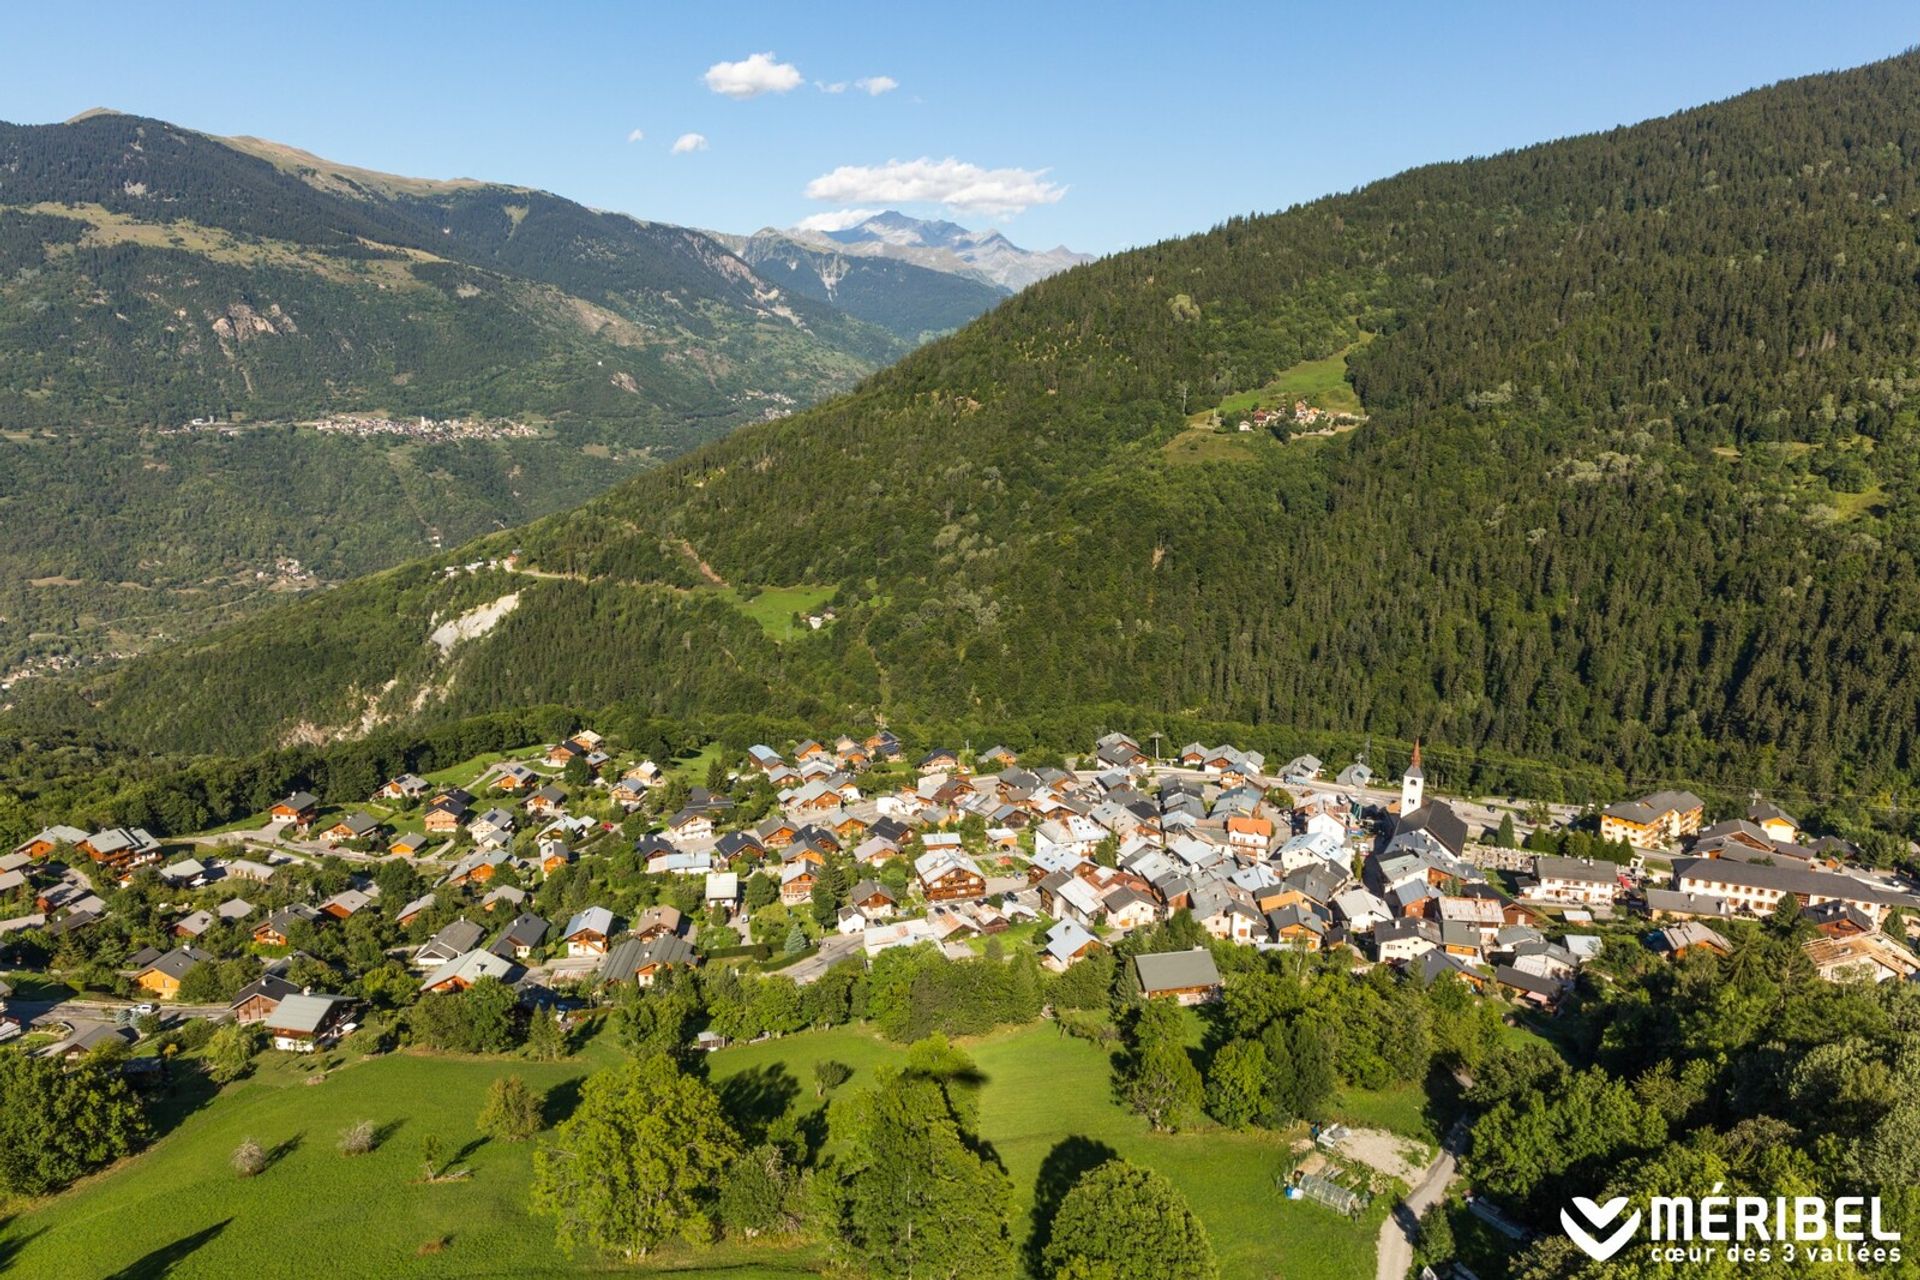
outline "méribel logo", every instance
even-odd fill
[[[1635,1209],[1611,1235],[1602,1235],[1619,1216],[1628,1203],[1628,1197],[1618,1196],[1601,1205],[1586,1197],[1574,1197],[1571,1207],[1560,1211],[1561,1224],[1572,1241],[1593,1259],[1604,1262],[1614,1256],[1632,1237],[1640,1225],[1641,1213]]]

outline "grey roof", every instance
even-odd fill
[[[313,1034],[322,1026],[337,1006],[347,1001],[347,997],[328,994],[292,994],[281,999],[273,1012],[265,1021],[269,1031],[283,1031],[301,1034]]]
[[[589,931],[610,937],[615,929],[615,918],[610,910],[603,907],[595,906],[584,909],[570,918],[562,934],[563,939],[572,937],[584,931]]]
[[[300,987],[276,974],[267,974],[240,989],[229,1003],[229,1009],[236,1008],[247,1001],[257,997],[263,997],[277,1003],[300,992]]]
[[[189,946],[183,946],[168,952],[147,964],[141,971],[158,971],[176,980],[181,980],[197,966],[214,958],[208,953]]]
[[[1075,954],[1088,945],[1098,941],[1095,936],[1073,920],[1062,920],[1055,923],[1045,936],[1042,950],[1064,963],[1071,960]]]
[[[1617,883],[1619,868],[1613,863],[1553,855],[1540,855],[1534,859],[1534,870],[1536,877],[1543,880],[1549,878],[1584,883],[1607,885]]]
[[[1605,807],[1602,814],[1647,826],[1669,812],[1684,812],[1704,807],[1703,801],[1691,792],[1680,790],[1665,790],[1652,793],[1635,800],[1619,802]]]
[[[537,947],[545,936],[549,927],[547,921],[535,914],[523,913],[501,929],[489,948],[499,955],[503,949],[509,952],[518,947]]]
[[[691,943],[677,934],[667,933],[645,941],[630,937],[610,950],[598,968],[602,981],[615,982],[632,980],[642,968],[652,965],[691,965],[696,956]]]
[[[419,954],[435,958],[451,958],[476,948],[485,936],[485,930],[478,924],[462,918],[446,925],[422,946]]]
[[[316,806],[319,801],[314,794],[304,791],[292,792],[280,803],[297,810],[302,810]]]
[[[491,976],[507,981],[518,967],[508,960],[485,950],[476,949],[446,961],[421,981],[420,987],[423,991],[455,978],[471,983],[480,977]]]
[[[1185,951],[1141,954],[1135,958],[1136,975],[1143,991],[1149,993],[1220,985],[1221,980],[1211,952],[1202,947]]]
[[[1712,916],[1729,916],[1732,909],[1725,899],[1706,894],[1669,889],[1647,888],[1645,892],[1646,907],[1651,912],[1664,912]]]
[[[1681,859],[1673,865],[1676,887],[1690,878],[1798,895],[1803,901],[1814,896],[1911,909],[1920,907],[1920,896],[1885,889],[1845,875],[1811,870],[1796,866],[1780,866],[1741,862],[1729,859]]]

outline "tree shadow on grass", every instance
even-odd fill
[[[389,1142],[406,1125],[406,1119],[404,1117],[394,1119],[379,1126],[373,1131],[372,1150],[378,1150]]]
[[[458,1167],[490,1141],[487,1137],[481,1136],[469,1141],[451,1155],[447,1162],[448,1167]]]
[[[111,1280],[163,1280],[174,1273],[176,1267],[223,1232],[233,1219],[229,1218],[150,1252],[120,1271],[113,1273]]]
[[[0,1276],[9,1273],[34,1239],[45,1232],[46,1227],[10,1236],[5,1233],[16,1219],[9,1217],[0,1220]]]
[[[153,1142],[163,1138],[212,1100],[220,1089],[203,1071],[176,1065],[171,1068],[169,1085],[163,1093],[150,1104],[148,1110]]]
[[[1037,1174],[1026,1249],[1029,1272],[1034,1275],[1043,1275],[1042,1256],[1050,1240],[1054,1220],[1065,1197],[1082,1176],[1102,1164],[1119,1156],[1117,1151],[1103,1142],[1076,1134],[1063,1139],[1054,1146],[1043,1161]]]
[[[554,1128],[572,1115],[579,1103],[585,1076],[577,1076],[557,1083],[546,1091],[541,1103],[542,1127],[546,1129]]]
[[[298,1150],[304,1144],[305,1132],[297,1133],[266,1150],[262,1172],[273,1167]]]
[[[717,1090],[722,1107],[749,1142],[760,1142],[770,1124],[782,1116],[800,1092],[799,1083],[782,1063],[773,1063],[766,1066],[739,1073],[724,1080]]]

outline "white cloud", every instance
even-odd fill
[[[877,214],[881,210],[869,208],[849,208],[811,215],[801,220],[796,229],[824,232],[839,231],[856,225]]]
[[[891,91],[899,87],[899,82],[890,76],[879,75],[863,78],[855,81],[853,86],[873,96],[877,96]]]
[[[940,161],[924,157],[911,161],[891,160],[879,166],[842,166],[810,182],[804,192],[809,198],[843,205],[860,204],[938,203],[956,211],[1002,216],[1016,214],[1034,206],[1059,202],[1068,188],[1044,179],[1048,171],[1013,168],[987,169],[949,157]]]
[[[828,83],[816,81],[815,85],[821,91],[828,94],[843,94],[848,87],[848,83],[844,81]]]
[[[776,62],[773,52],[755,53],[740,61],[716,63],[707,70],[704,77],[705,84],[713,92],[738,99],[746,99],[770,92],[785,93],[799,86],[804,78],[793,64]]]
[[[635,128],[627,136],[627,142],[631,144],[644,140],[645,135],[642,129]]]
[[[671,153],[676,155],[707,150],[709,145],[708,140],[705,135],[695,132],[688,132],[677,138],[670,149]]]

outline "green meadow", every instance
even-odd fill
[[[39,1205],[27,1206],[0,1225],[0,1271],[27,1277],[94,1277],[119,1273],[178,1277],[445,1276],[551,1276],[633,1271],[754,1278],[816,1274],[826,1263],[818,1244],[752,1243],[699,1250],[675,1245],[634,1268],[558,1252],[550,1223],[527,1213],[531,1145],[481,1141],[473,1124],[489,1080],[515,1073],[549,1095],[549,1119],[564,1115],[584,1074],[618,1054],[606,1036],[571,1061],[554,1064],[400,1053],[340,1067],[309,1084],[315,1064],[269,1053],[256,1074],[194,1109],[144,1153]],[[1277,1195],[1275,1177],[1285,1166],[1288,1142],[1277,1135],[1218,1131],[1158,1135],[1113,1101],[1104,1052],[1043,1023],[964,1042],[983,1076],[977,1092],[980,1136],[1010,1171],[1016,1196],[1015,1231],[1024,1237],[1038,1181],[1057,1187],[1112,1153],[1159,1168],[1184,1191],[1208,1227],[1227,1280],[1356,1280],[1372,1274],[1377,1214],[1355,1222]],[[813,1064],[830,1058],[853,1066],[852,1089],[903,1052],[860,1027],[846,1027],[731,1048],[707,1059],[712,1080],[735,1115],[764,1118],[788,1108],[816,1109]],[[461,1181],[431,1184],[421,1180],[421,1141],[431,1133],[472,1173]],[[273,1154],[270,1166],[254,1179],[239,1179],[227,1165],[235,1146],[250,1136]],[[362,1118],[379,1127],[380,1145],[367,1156],[345,1157],[335,1148],[340,1131]]]

